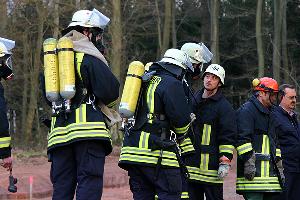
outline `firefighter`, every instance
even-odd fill
[[[283,195],[285,200],[295,200],[299,199],[300,193],[299,189],[300,187],[300,125],[295,112],[297,99],[297,94],[295,86],[288,84],[284,84],[279,87],[279,91],[281,96],[281,100],[280,105],[273,110],[272,114],[274,121],[274,126],[275,132],[279,142],[282,156],[282,161],[284,170],[285,182]]]
[[[279,159],[281,150],[277,149],[277,142],[271,126],[270,114],[273,104],[276,104],[278,92],[278,85],[275,79],[267,77],[262,78],[253,80],[253,96],[237,110],[237,115],[238,135],[237,150],[238,154],[237,167],[237,177],[236,190],[238,194],[242,194],[246,200],[263,200],[270,199],[275,200],[280,198],[281,189],[278,171],[278,166],[274,166]]]
[[[223,179],[229,173],[230,163],[233,157],[234,144],[236,136],[236,130],[235,113],[231,105],[222,94],[220,87],[224,85],[225,71],[223,67],[217,64],[210,64],[203,74],[204,88],[197,92],[193,101],[193,110],[196,115],[196,119],[193,123],[193,128],[189,133],[195,148],[196,154],[187,158],[186,163],[190,177],[189,178],[189,195],[190,199],[195,200],[204,199],[204,193],[207,200],[214,200],[223,199]]]
[[[4,89],[1,83],[0,84],[0,159],[3,159],[1,164],[5,169],[6,167],[8,171],[12,169],[12,160],[13,162],[11,155],[11,138],[9,132],[9,125],[8,121],[7,116],[6,102],[4,96]],[[12,79],[13,75],[12,70],[12,64],[11,60],[12,54],[11,50],[13,49],[15,45],[14,41],[3,38],[0,38],[0,75],[1,79],[8,80]]]
[[[111,136],[105,122],[103,114],[97,105],[97,101],[109,107],[113,107],[119,95],[119,82],[108,67],[107,62],[101,52],[103,49],[97,46],[98,42],[102,37],[103,31],[110,19],[95,9],[93,11],[87,10],[80,10],[74,13],[72,21],[69,25],[63,32],[65,36],[71,38],[74,44],[76,73],[75,80],[76,94],[71,100],[71,112],[60,111],[57,116],[52,117],[51,126],[48,136],[48,153],[51,164],[51,170],[50,175],[53,186],[53,200],[73,200],[76,191],[76,199],[81,200],[101,200],[103,184],[103,177],[105,158],[112,150]]]
[[[186,173],[186,169],[182,162],[178,149],[178,144],[184,140],[191,123],[191,110],[188,106],[182,83],[182,79],[188,68],[192,69],[192,65],[188,56],[185,52],[177,49],[168,49],[161,60],[152,64],[149,69],[148,74],[152,74],[149,79],[144,81],[142,88],[141,99],[137,109],[136,121],[133,127],[129,131],[125,132],[119,163],[120,167],[128,171],[130,188],[133,194],[134,200],[153,200],[157,193],[158,199],[171,200],[180,200],[182,188],[181,175],[181,170]]]

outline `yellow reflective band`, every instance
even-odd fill
[[[209,145],[210,141],[211,129],[211,125],[205,124],[204,124],[202,136],[202,140],[201,144],[204,145]]]
[[[112,102],[107,105],[107,107],[111,108],[112,107],[116,105],[117,101],[118,100],[116,100]]]
[[[194,149],[193,145],[191,145],[189,146],[180,147],[182,151],[183,155],[185,153],[191,152],[196,150]]]
[[[158,195],[156,194],[155,196],[155,200],[158,200]]]
[[[208,170],[209,158],[209,154],[205,153],[206,154],[202,153],[201,154],[200,165],[200,169]]]
[[[80,72],[81,64],[83,59],[84,53],[82,53],[78,52],[77,54],[76,52],[76,68],[80,79],[82,80],[81,71]]]
[[[147,104],[149,109],[149,113],[154,113],[154,100],[156,87],[158,86],[161,80],[161,78],[157,76],[153,76],[150,81],[149,88],[148,86],[147,93]],[[148,119],[148,123],[152,124],[153,120],[154,119]]]
[[[254,179],[250,181],[247,179],[243,177],[239,178],[237,178],[237,183],[278,183],[279,185],[278,177],[276,176],[272,177],[254,177]]]
[[[55,126],[56,118],[57,117],[52,117],[51,120],[51,124],[50,131],[52,131]]]
[[[125,161],[137,163],[146,163],[156,165],[159,157],[160,155],[160,150],[156,150],[152,151],[151,149],[143,149],[136,147],[123,147],[121,150],[120,161]],[[163,151],[162,158],[162,162],[161,164],[165,166],[179,167],[179,166],[175,153],[167,151]]]
[[[251,191],[255,191],[259,190],[264,191],[270,190],[271,191],[277,190],[275,191],[280,191],[282,190],[279,184],[255,184],[252,183],[248,184],[237,184],[236,186],[236,190],[239,191],[247,190]]]
[[[149,133],[142,131],[140,137],[139,144],[139,148],[143,148],[148,149],[148,144],[150,133]]]
[[[200,169],[195,167],[187,166],[188,171],[190,176],[189,179],[200,181],[208,182],[213,183],[223,183],[223,181],[218,179],[217,170],[206,170]]]
[[[228,153],[233,154],[234,148],[236,148],[232,145],[219,145],[219,152],[222,153]]]
[[[175,133],[180,134],[185,134],[188,130],[190,126],[190,122],[189,124],[183,127],[179,128],[174,127],[174,129]]]
[[[50,132],[49,137],[48,139],[52,139],[51,138],[56,136],[57,135],[67,134],[67,133],[79,130],[88,130],[101,129],[107,132],[108,132],[108,130],[104,122],[87,122],[85,123],[73,123],[65,127],[57,127],[55,128]]]
[[[248,152],[253,150],[252,144],[250,143],[246,143],[237,147],[238,155],[241,155]]]
[[[11,138],[12,137],[4,137],[0,138],[0,148],[10,147],[8,146],[10,146]]]
[[[182,192],[181,197],[181,199],[189,199],[189,193],[187,192]]]
[[[86,104],[81,104],[79,108],[76,109],[76,123],[79,123],[86,122]]]
[[[281,157],[281,150],[277,148],[276,149],[276,157]]]
[[[261,176],[264,177],[268,177],[270,176],[269,171],[270,165],[269,160],[265,161],[266,160],[262,160],[261,163]],[[267,135],[263,135],[263,140],[261,152],[263,154],[270,154],[269,137]]]

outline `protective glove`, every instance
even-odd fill
[[[247,180],[253,180],[255,176],[256,171],[255,162],[256,160],[255,153],[254,150],[251,156],[244,164],[244,175]]]
[[[285,176],[283,172],[284,170],[282,163],[282,160],[279,160],[276,164],[280,174],[281,179],[284,185],[285,181]]]
[[[220,164],[219,162],[218,175],[218,179],[221,180],[222,180],[228,175],[230,167],[230,161],[226,156],[222,156],[219,160]]]

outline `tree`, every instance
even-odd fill
[[[258,0],[257,3],[256,20],[256,42],[257,46],[258,64],[258,77],[263,77],[264,75],[265,64],[264,61],[264,50],[263,45],[262,28],[262,13],[264,2],[264,0]]]
[[[220,4],[219,0],[211,0],[211,13],[210,11],[211,17],[211,49],[214,56],[212,60],[213,63],[220,63],[219,46],[219,14]]]

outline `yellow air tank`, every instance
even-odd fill
[[[59,77],[58,60],[56,51],[57,41],[55,38],[49,38],[44,41],[43,45],[44,63],[44,70],[45,84],[46,98],[51,102],[57,102],[60,96],[59,85]]]
[[[75,75],[74,58],[73,43],[71,39],[66,37],[63,37],[59,39],[57,46],[58,53],[59,67],[60,87],[60,94],[63,99],[68,100],[69,100],[74,97],[76,91],[75,86]]]
[[[119,107],[119,112],[122,118],[129,118],[133,117],[135,112],[140,91],[142,83],[142,77],[145,71],[145,69],[143,63],[139,61],[134,61],[129,64],[129,66],[124,87],[121,100]]]

